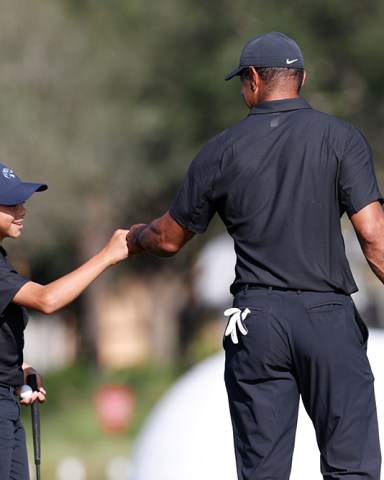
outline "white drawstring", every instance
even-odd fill
[[[231,335],[232,342],[235,344],[238,344],[237,327],[242,335],[247,335],[248,331],[246,327],[243,322],[247,316],[251,311],[247,308],[242,311],[238,308],[230,308],[224,311],[224,315],[230,317],[225,332],[225,336]]]

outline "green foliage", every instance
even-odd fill
[[[372,0],[366,2],[329,0],[325,2],[297,0],[288,3],[277,0],[204,1],[200,0],[130,1],[119,0],[48,1],[8,0],[3,7],[0,28],[1,51],[0,102],[1,159],[15,168],[25,177],[49,182],[50,189],[40,197],[30,201],[35,211],[30,228],[33,233],[21,249],[26,256],[50,249],[58,237],[75,246],[79,230],[89,223],[107,236],[112,229],[159,215],[168,207],[194,154],[210,136],[232,124],[247,113],[238,95],[237,81],[223,82],[224,75],[236,65],[244,42],[252,35],[269,30],[281,30],[297,39],[305,54],[309,78],[303,92],[315,106],[355,122],[368,136],[377,152],[382,150],[380,126],[383,68],[380,60],[384,44],[382,27],[383,5]]]

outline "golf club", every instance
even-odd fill
[[[40,430],[40,412],[39,401],[37,400],[31,404],[32,435],[33,435],[34,460],[36,468],[36,480],[40,480],[41,447]],[[31,374],[27,376],[27,384],[31,387],[33,391],[37,391],[37,382],[35,374]]]

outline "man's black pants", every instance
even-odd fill
[[[272,289],[245,289],[234,297],[234,307],[251,310],[244,322],[249,333],[244,336],[239,333],[239,344],[233,344],[229,336],[223,341],[226,354],[225,378],[233,427],[238,476],[239,480],[288,480],[290,475],[300,396],[315,428],[320,455],[320,468],[325,480],[380,480],[381,459],[374,389],[374,379],[366,354],[368,331],[349,296],[344,294],[291,291],[276,291]]]

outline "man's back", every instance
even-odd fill
[[[183,188],[169,213],[184,227],[196,232],[205,230],[214,211],[218,212],[234,241],[237,255],[236,284],[256,284],[321,291],[343,291],[351,294],[356,288],[345,254],[339,216],[346,210],[350,215],[380,197],[371,165],[372,161],[369,146],[357,130],[333,117],[311,109],[305,100],[298,98],[263,103],[255,106],[248,117],[211,141],[200,153],[193,163]],[[186,211],[194,213],[188,218]]]

